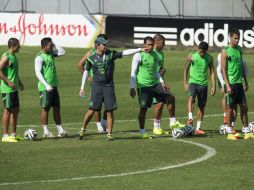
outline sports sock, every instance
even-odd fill
[[[145,133],[145,129],[140,129],[140,133],[143,134]]]
[[[8,134],[3,134],[4,139],[5,138],[9,136]]]
[[[160,127],[160,120],[156,119],[154,119],[154,129],[159,129]]]
[[[196,131],[197,130],[199,130],[201,126],[202,121],[197,121]]]
[[[43,125],[44,134],[45,134],[49,133],[48,125]]]
[[[59,133],[63,132],[63,128],[62,125],[56,125],[56,126],[58,133]]]
[[[168,118],[170,119],[170,123],[175,123],[176,121],[176,117],[170,117],[172,118]]]
[[[16,133],[12,133],[11,136],[16,137],[18,135]]]
[[[97,128],[97,129],[101,131],[102,129],[103,131],[103,128],[101,122],[96,122]]]
[[[189,119],[193,120],[193,114],[194,113],[190,112],[188,114]]]

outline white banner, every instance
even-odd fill
[[[88,48],[93,46],[93,43],[97,35],[104,32],[105,26],[105,17],[101,15],[90,16],[76,15],[50,14],[26,14],[0,13],[0,45],[7,45],[8,39],[14,37],[20,40],[21,45],[36,46],[40,46],[40,42],[42,38],[47,37],[51,37],[55,43],[61,46],[66,47],[86,47]]]

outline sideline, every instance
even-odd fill
[[[139,174],[143,174],[148,173],[155,172],[172,169],[176,168],[190,165],[198,163],[206,160],[216,155],[217,151],[213,148],[203,144],[185,140],[179,140],[171,138],[168,139],[171,140],[186,143],[190,144],[195,145],[206,150],[206,154],[194,160],[179,164],[175,165],[170,165],[163,167],[156,168],[144,170],[137,171],[131,172],[122,173],[106,175],[90,176],[81,177],[73,178],[67,178],[50,180],[46,180],[28,181],[13,182],[7,183],[0,183],[0,186],[4,186],[19,185],[37,183],[48,183],[57,182],[70,181],[74,181],[90,179],[95,179],[106,178],[117,177],[133,175]]]

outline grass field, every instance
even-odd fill
[[[220,105],[220,94],[218,90],[214,97],[209,96],[203,126],[207,132],[207,136],[186,138],[181,141],[175,141],[168,135],[147,140],[138,139],[138,127],[137,116],[139,108],[137,99],[129,98],[129,79],[132,56],[117,60],[115,72],[115,81],[118,109],[115,113],[114,135],[115,141],[111,142],[106,142],[106,135],[97,135],[95,124],[91,123],[88,127],[88,134],[85,139],[81,141],[77,140],[76,133],[81,126],[88,103],[88,97],[82,99],[78,96],[81,80],[81,75],[75,66],[86,51],[82,49],[66,49],[66,55],[56,60],[58,76],[60,83],[59,87],[63,125],[71,134],[71,138],[42,139],[42,130],[40,126],[40,113],[39,98],[37,90],[37,81],[34,71],[34,58],[40,47],[22,47],[18,56],[20,64],[20,76],[25,86],[25,90],[19,94],[21,105],[20,109],[18,133],[22,135],[25,129],[32,128],[36,130],[40,138],[38,141],[24,141],[16,143],[0,143],[0,189],[9,189],[13,190],[20,189],[53,189],[130,190],[150,190],[154,189],[163,190],[204,190],[223,189],[227,190],[238,189],[246,190],[253,189],[254,163],[254,140],[227,141],[225,136],[219,135],[218,128],[223,120]],[[165,51],[166,80],[176,97],[176,114],[179,120],[184,123],[187,115],[187,95],[183,90],[183,71],[185,59],[189,52],[185,51]],[[245,54],[249,69],[249,82],[250,88],[247,94],[249,109],[249,120],[254,122],[254,92],[253,88],[254,80],[254,61],[253,54]],[[152,110],[149,110],[146,123],[146,128],[151,134],[152,124]],[[167,113],[165,109],[163,113],[162,127],[167,131],[168,127]],[[53,124],[52,112],[50,118],[50,128],[56,134],[56,129]],[[242,126],[238,117],[235,129],[240,130]],[[4,51],[6,47],[0,47],[0,52]],[[202,145],[209,146],[206,150]],[[89,87],[87,86],[87,94],[89,94]],[[216,53],[212,53],[215,59]],[[182,164],[182,167],[174,167]]]

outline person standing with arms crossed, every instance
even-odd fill
[[[64,49],[54,44],[51,38],[46,37],[41,40],[41,46],[42,50],[38,53],[35,59],[35,72],[38,79],[39,80],[38,85],[38,89],[40,97],[40,103],[42,108],[41,111],[41,122],[43,129],[44,133],[43,137],[47,138],[51,138],[56,137],[48,130],[48,114],[51,107],[53,107],[53,116],[56,126],[58,132],[57,137],[65,137],[69,135],[63,128],[61,123],[60,102],[60,98],[57,87],[58,86],[58,82],[55,64],[55,58],[64,55],[65,53]]]
[[[0,65],[0,78],[2,79],[1,84],[1,91],[4,109],[2,119],[2,123],[3,133],[2,142],[17,142],[18,140],[22,140],[24,139],[16,134],[16,129],[18,117],[19,109],[19,101],[18,90],[23,91],[24,87],[20,79],[19,74],[19,63],[17,58],[15,54],[19,52],[20,46],[19,40],[15,38],[10,38],[8,41],[8,50],[1,56]],[[11,135],[9,137],[8,131],[10,122],[12,127],[11,131]]]
[[[197,95],[198,102],[197,125],[195,129],[195,135],[201,135],[206,133],[201,129],[201,124],[204,116],[204,112],[206,104],[207,99],[208,83],[207,79],[208,79],[207,73],[209,68],[211,77],[212,85],[210,92],[212,96],[215,94],[216,90],[215,75],[213,59],[211,55],[207,53],[208,48],[208,44],[205,42],[201,42],[198,46],[197,51],[190,54],[187,59],[187,62],[184,69],[184,90],[189,93],[188,104],[188,120],[187,124],[193,126],[193,105],[195,101]],[[189,80],[187,80],[189,71],[190,73]]]

